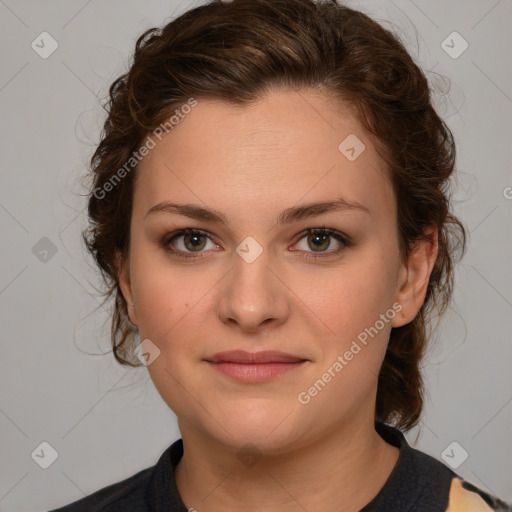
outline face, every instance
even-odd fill
[[[181,428],[236,448],[250,442],[269,451],[300,446],[352,422],[373,421],[378,376],[391,329],[411,321],[421,305],[429,264],[408,267],[400,261],[394,195],[383,163],[361,127],[345,107],[316,91],[274,91],[250,106],[238,107],[217,100],[198,100],[197,106],[149,152],[138,167],[131,223],[130,256],[120,275],[125,300],[136,305],[129,309],[131,321],[139,327],[141,341],[148,339],[161,351],[147,369],[162,398],[177,415]],[[236,363],[234,355],[215,357],[217,353],[238,350],[249,352],[278,351],[289,355],[286,363],[272,355],[259,364]],[[196,206],[181,212],[165,203]],[[311,205],[337,202],[337,208]]]

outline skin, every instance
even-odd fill
[[[129,260],[118,263],[121,288],[128,304],[130,321],[139,327],[141,340],[150,339],[161,353],[147,368],[160,395],[177,416],[185,453],[176,470],[176,484],[185,505],[203,512],[223,510],[280,511],[314,510],[354,512],[363,507],[379,492],[397,462],[398,450],[384,441],[374,429],[377,376],[385,354],[391,328],[410,323],[421,307],[437,253],[437,233],[434,227],[426,232],[431,240],[419,243],[407,262],[400,262],[394,193],[382,161],[364,130],[344,106],[315,90],[273,90],[250,106],[237,107],[219,100],[203,100],[144,158],[137,171],[132,217]],[[280,350],[309,360],[302,367],[264,383],[239,383],[217,372],[204,359],[220,351],[235,349],[250,351]],[[396,303],[402,307],[369,342],[307,405],[298,402],[298,393],[308,390],[351,345],[353,340]],[[275,223],[282,210],[307,203],[335,200],[340,197],[361,203],[370,213],[354,210],[330,212],[284,225]],[[165,236],[185,228],[205,230],[214,237],[200,236],[202,257],[184,260],[167,252],[160,242]],[[224,225],[167,212],[147,213],[150,208],[164,201],[195,204],[222,212],[228,220]],[[305,229],[328,227],[351,237],[352,245],[345,247],[331,236],[320,250],[309,240]],[[347,160],[337,146],[350,134],[355,134],[367,147],[354,161]],[[261,255],[249,264],[235,250],[250,235],[262,249]],[[249,442],[261,457],[254,464],[244,464],[236,454]],[[196,256],[189,236],[174,240],[174,247]],[[314,261],[303,256],[319,254],[325,254]]]

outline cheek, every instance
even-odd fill
[[[149,339],[159,348],[161,357],[148,367],[152,378],[158,388],[170,393],[168,400],[172,398],[172,390],[177,389],[173,377],[180,382],[187,382],[195,377],[189,377],[209,349],[209,345],[215,342],[215,338],[201,339],[212,332],[205,327],[212,324],[212,315],[215,310],[215,305],[212,301],[215,296],[215,287],[223,273],[213,269],[199,271],[191,266],[172,264],[163,257],[148,250],[133,256],[132,265],[134,294],[137,301],[137,317],[139,328],[140,340]]]
[[[132,288],[137,304],[137,317],[141,339],[146,338],[160,340],[176,329],[180,321],[198,300],[197,294],[201,291],[196,288],[194,279],[187,279],[187,271],[175,265],[171,265],[162,249],[150,246],[140,241],[133,244],[131,259],[131,268]]]
[[[204,327],[208,304],[207,292],[216,281],[204,275],[200,278],[195,278],[190,271],[181,270],[180,267],[160,266],[153,264],[144,265],[141,258],[138,266],[134,260],[133,270],[137,278],[136,292],[138,303],[138,315],[140,340],[149,339],[161,350],[159,356],[147,368],[154,385],[164,401],[178,415],[183,417],[194,416],[194,402],[189,396],[201,396],[200,378],[197,373],[198,365],[204,356],[205,346],[200,337]]]
[[[307,306],[317,314],[311,315],[308,323],[314,322],[320,326],[328,326],[322,332],[327,333],[317,337],[318,358],[298,392],[297,399],[300,404],[308,404],[303,413],[316,418],[322,418],[326,421],[339,420],[356,413],[360,407],[373,407],[374,394],[377,388],[378,376],[387,347],[392,319],[396,313],[392,307],[391,280],[386,263],[380,258],[369,258],[354,265],[330,273],[328,278],[316,280],[320,287],[304,285],[300,293],[310,297]]]
[[[163,347],[174,344],[178,345],[178,340],[187,338],[191,333],[191,325],[195,325],[197,330],[200,326],[199,318],[205,314],[201,299],[209,289],[205,286],[194,286],[194,280],[178,278],[176,273],[159,273],[155,275],[146,272],[142,283],[137,287],[139,328],[141,337],[152,339],[158,345]]]
[[[374,324],[380,314],[384,313],[393,304],[393,275],[389,270],[390,264],[385,261],[380,254],[359,257],[352,263],[342,264],[338,268],[333,267],[323,272],[317,272],[295,280],[293,288],[295,293],[306,305],[312,314],[317,317],[316,324],[320,320],[319,326],[323,325],[322,331],[340,336],[344,340],[355,336],[366,327]]]
[[[322,276],[318,274],[316,279],[302,282],[297,295],[309,298],[305,302],[314,315],[310,313],[311,321],[316,323],[322,331],[322,335],[318,336],[319,359],[308,379],[308,386],[314,386],[318,379],[331,382],[321,392],[322,398],[314,399],[320,415],[323,406],[331,400],[337,401],[342,400],[347,408],[356,407],[358,403],[369,397],[376,387],[376,381],[387,347],[392,320],[395,316],[393,288],[394,277],[393,268],[393,254],[389,251],[387,259],[382,248],[368,246],[366,251],[340,267],[331,269]],[[301,389],[308,395],[309,387]],[[339,414],[343,414],[344,408],[340,408]],[[312,388],[311,393],[317,392],[316,388]],[[329,371],[337,377],[331,378]]]

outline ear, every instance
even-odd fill
[[[132,305],[134,301],[131,288],[131,284],[129,266],[129,261],[123,261],[120,252],[116,252],[115,263],[114,261],[120,287],[124,298],[127,304],[128,316],[131,323],[136,326],[138,325],[137,315],[135,309]]]
[[[438,255],[438,233],[437,226],[433,225],[424,230],[424,238],[416,243],[411,251],[407,262],[402,264],[399,272],[398,293],[395,300],[402,306],[401,310],[397,312],[391,323],[393,327],[399,327],[405,325],[414,320],[424,301],[431,273]]]

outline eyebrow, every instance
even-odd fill
[[[336,200],[304,204],[300,206],[287,208],[278,215],[277,222],[279,225],[287,224],[326,213],[336,211],[355,211],[372,215],[368,209],[357,201],[350,201],[341,197]],[[209,221],[220,224],[228,225],[227,219],[224,214],[214,209],[192,204],[181,204],[166,202],[162,202],[148,209],[145,217],[158,212],[177,214],[198,220]]]

